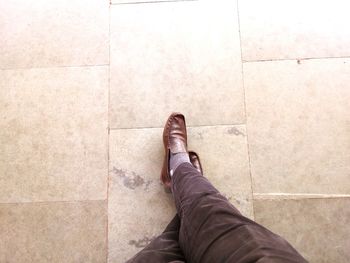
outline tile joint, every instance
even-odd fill
[[[282,200],[287,199],[285,200],[305,199],[319,199],[340,198],[350,198],[350,194],[329,194],[299,193],[253,193],[253,199],[256,200]]]

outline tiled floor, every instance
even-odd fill
[[[164,228],[175,213],[172,196],[164,191],[159,181],[163,152],[161,138],[163,122],[172,111],[182,111],[187,117],[190,148],[199,152],[204,168],[204,173],[221,192],[246,215],[285,237],[311,262],[347,262],[350,257],[350,44],[348,1],[206,0],[189,1],[111,0],[84,0],[22,1],[1,1],[0,37],[0,262],[123,262],[143,247]]]

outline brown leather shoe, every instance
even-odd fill
[[[189,158],[191,162],[191,163],[203,176],[203,171],[201,163],[199,157],[197,153],[193,151],[189,151]]]
[[[161,176],[161,180],[166,188],[171,188],[171,180],[169,168],[169,164],[170,152],[174,154],[181,152],[187,152],[187,135],[185,119],[184,115],[180,113],[172,113],[169,117],[165,125],[163,133],[163,140],[165,152],[165,156],[162,169]]]

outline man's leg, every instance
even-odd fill
[[[166,263],[164,262],[181,263],[185,261],[183,254],[179,246],[178,239],[180,224],[180,220],[177,214],[169,224],[161,235],[156,238],[147,246],[132,258],[126,262],[129,263]]]
[[[183,163],[176,169],[172,178],[172,190],[175,200],[176,207],[181,220],[181,224],[179,236],[179,244],[188,262],[198,263],[215,262],[233,262],[238,263],[249,262],[307,262],[303,258],[287,241],[251,220],[241,215],[239,211],[223,196],[212,186],[210,182],[189,163]]]

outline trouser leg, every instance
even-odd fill
[[[161,235],[156,238],[147,246],[132,258],[126,262],[129,263],[163,263],[168,262],[177,263],[181,263],[185,262],[184,256],[179,246],[178,239],[180,224],[180,220],[177,214],[169,224]]]
[[[237,263],[250,262],[306,262],[290,244],[282,238],[251,220],[245,217],[223,196],[214,188],[208,180],[204,177],[190,164],[184,163],[177,168],[172,178],[172,189],[177,210],[181,220],[181,224],[179,236],[179,244],[188,262],[196,263],[215,262],[233,262]]]

